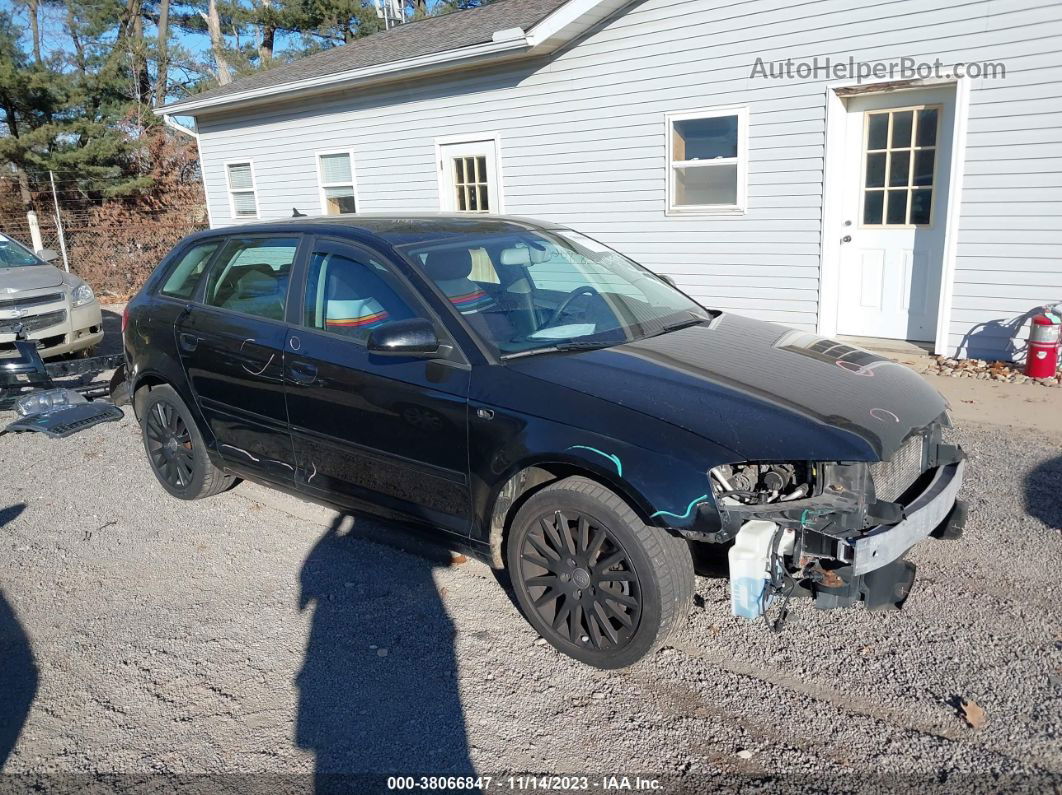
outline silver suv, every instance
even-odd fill
[[[103,335],[101,308],[90,286],[72,274],[64,272],[50,264],[59,256],[51,249],[43,249],[36,254],[0,232],[0,357],[16,356],[14,342],[17,325],[21,324],[28,339],[36,341],[41,356],[46,358],[82,351],[89,351],[102,341]]]

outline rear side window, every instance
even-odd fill
[[[180,299],[190,299],[194,294],[211,256],[220,244],[220,241],[212,241],[193,246],[181,257],[160,290],[161,294]]]
[[[386,322],[414,317],[415,313],[399,295],[393,284],[393,277],[385,266],[371,258],[350,252],[347,256],[338,253],[318,251],[314,253],[309,270],[305,294],[304,321],[306,326],[331,332],[364,342],[374,328]]]
[[[205,298],[206,304],[268,319],[283,320],[290,273],[298,246],[298,238],[260,238],[256,239],[229,239],[212,268]]]

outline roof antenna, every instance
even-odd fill
[[[293,207],[292,217],[294,218],[303,217],[307,217],[306,214],[302,213],[295,207]]]

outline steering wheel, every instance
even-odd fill
[[[600,295],[596,288],[590,285],[583,285],[572,290],[564,299],[548,320],[543,326],[544,329],[551,326],[562,316],[572,302],[578,297],[585,294],[592,295]]]

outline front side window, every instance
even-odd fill
[[[191,247],[180,259],[170,273],[160,291],[164,295],[185,300],[191,299],[194,294],[212,254],[217,250],[221,241],[210,241]]]
[[[205,300],[205,304],[273,320],[283,320],[290,273],[298,246],[298,238],[229,239],[212,267]]]
[[[319,183],[322,195],[323,212],[327,215],[351,214],[356,212],[356,195],[353,171],[353,158],[350,152],[325,153],[318,155]]]
[[[480,234],[401,249],[470,326],[490,346],[503,356],[568,345],[607,346],[661,333],[677,326],[708,320],[708,312],[654,274],[598,242],[568,229]],[[477,257],[489,257],[491,269],[477,268]]]
[[[46,264],[26,248],[7,236],[0,234],[0,268],[7,268],[44,265]]]
[[[227,181],[230,199],[230,204],[233,217],[240,218],[256,218],[258,213],[254,175],[252,162],[230,163],[226,165]]]
[[[323,250],[314,252],[308,273],[304,304],[304,324],[308,327],[335,333],[365,343],[372,330],[386,322],[412,318],[416,314],[400,296],[394,278],[386,266],[361,253]]]
[[[667,115],[668,153],[668,213],[741,213],[745,207],[747,163],[747,108],[736,108]]]

